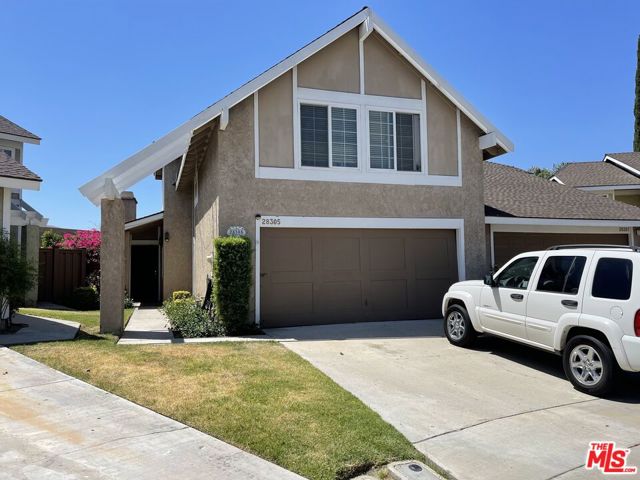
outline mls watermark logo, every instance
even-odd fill
[[[604,474],[637,474],[637,467],[633,466],[627,466],[627,457],[630,451],[629,449],[620,449],[616,448],[615,442],[590,442],[590,447],[587,454],[587,458],[585,468],[589,470],[599,469]]]

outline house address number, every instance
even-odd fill
[[[264,226],[279,226],[281,223],[281,219],[277,217],[262,217],[260,220],[260,224]]]

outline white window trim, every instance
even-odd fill
[[[380,218],[358,217],[312,217],[290,216],[257,216],[256,221],[254,285],[255,309],[255,322],[260,327],[260,288],[261,272],[260,237],[261,228],[342,228],[365,229],[447,229],[456,231],[456,252],[459,282],[466,279],[465,261],[464,219],[460,218]]]
[[[458,110],[457,137],[457,154],[458,172],[456,176],[429,175],[426,85],[422,80],[422,99],[413,99],[379,96],[353,93],[329,91],[297,87],[297,67],[293,67],[292,74],[294,168],[272,167],[259,166],[259,131],[258,96],[254,95],[254,130],[255,172],[256,178],[292,180],[385,184],[447,186],[462,187],[461,135]],[[329,167],[301,167],[300,108],[301,103],[314,104],[347,108],[356,108],[358,112],[358,167],[333,167],[331,157]],[[368,110],[386,110],[401,113],[418,113],[420,118],[421,172],[402,171],[370,168],[369,150]]]
[[[0,145],[0,150],[7,150],[11,151],[11,159],[15,161],[17,161],[16,154],[16,149],[17,148],[3,145]]]

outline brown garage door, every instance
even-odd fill
[[[266,327],[388,320],[438,318],[442,296],[450,284],[458,280],[455,230],[384,230],[362,229],[290,229],[268,228],[261,231],[261,324]]]
[[[603,244],[624,245],[628,244],[628,234],[590,234],[548,233],[494,232],[494,247],[495,263],[498,268],[514,256],[527,251],[543,250],[551,246],[566,244]]]

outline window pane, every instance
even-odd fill
[[[538,257],[525,257],[514,261],[502,271],[497,279],[497,283],[499,287],[522,289],[527,289],[531,275],[538,260]]]
[[[622,300],[626,300],[630,298],[633,270],[633,262],[627,259],[611,258],[601,258],[598,262],[595,273],[592,289],[592,296],[595,297]]]
[[[400,171],[413,171],[417,172],[421,171],[420,133],[420,118],[418,114],[396,113],[396,133],[397,155],[397,169]]]
[[[13,159],[13,150],[8,148],[0,147],[0,160],[9,159]]]
[[[393,126],[393,113],[389,112],[369,111],[369,118],[370,150],[370,168],[390,169],[394,169],[394,149]]]
[[[536,290],[541,291],[570,294],[577,294],[582,274],[587,257],[577,256],[552,256],[547,259],[544,266]]]
[[[333,166],[344,167],[357,167],[357,111],[354,109],[332,107],[331,112],[332,136],[332,162]]]
[[[328,110],[326,106],[306,105],[301,105],[300,116],[301,122],[301,166],[325,167],[329,167],[328,158]]]

